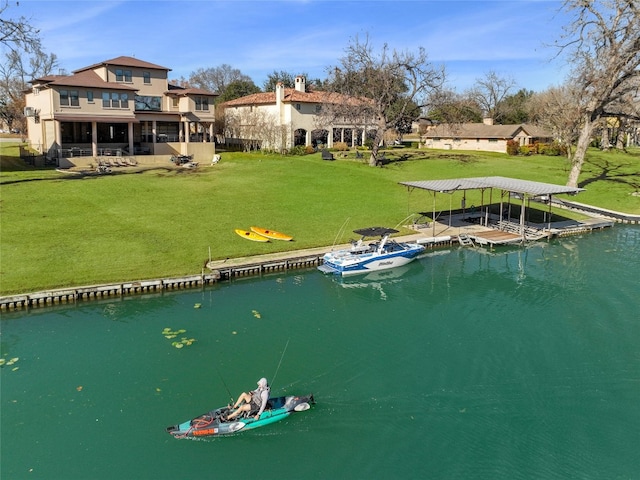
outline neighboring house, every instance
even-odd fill
[[[553,141],[552,135],[539,127],[527,124],[513,125],[494,125],[489,118],[482,123],[444,124],[426,125],[421,136],[421,146],[426,148],[458,150],[470,150],[507,153],[507,141],[516,141],[520,146],[531,145],[537,142],[547,143]]]
[[[222,103],[219,107],[224,108],[225,128],[225,141],[229,144],[238,143],[247,148],[266,148],[275,150],[286,149],[296,146],[323,146],[331,148],[335,142],[344,142],[352,146],[363,145],[367,133],[376,127],[374,121],[355,125],[344,118],[342,122],[330,119],[328,115],[323,115],[323,109],[332,103],[349,101],[345,97],[334,93],[312,90],[307,91],[305,78],[299,75],[295,80],[295,88],[287,88],[281,83],[277,83],[275,92],[257,93]]]
[[[93,157],[114,154],[149,154],[156,155],[187,154],[210,158],[214,152],[213,133],[215,93],[170,85],[167,78],[170,69],[131,57],[122,56],[74,71],[72,75],[53,75],[31,80],[31,87],[25,94],[28,136],[31,147],[51,158],[67,158],[79,156]]]

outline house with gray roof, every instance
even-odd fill
[[[492,121],[488,119],[481,123],[441,124],[427,125],[421,136],[421,147],[426,148],[454,150],[468,150],[507,153],[507,141],[516,141],[520,146],[531,145],[537,142],[547,143],[553,141],[552,135],[541,128],[531,124],[505,125],[494,125]]]

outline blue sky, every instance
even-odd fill
[[[205,0],[198,1],[140,0],[103,1],[25,0],[11,1],[4,15],[13,18],[24,16],[41,31],[45,50],[57,54],[62,68],[69,71],[122,55],[130,56],[171,68],[170,79],[187,78],[193,70],[228,64],[249,76],[261,87],[270,72],[283,70],[294,74],[307,73],[312,78],[325,78],[328,67],[338,65],[346,47],[354,37],[368,35],[374,45],[388,44],[391,49],[415,51],[421,46],[427,50],[431,62],[446,67],[449,87],[461,93],[489,71],[514,80],[519,88],[540,91],[563,82],[566,72],[550,44],[561,35],[567,17],[559,11],[563,2],[552,0],[447,0],[341,1],[337,0],[227,1]]]

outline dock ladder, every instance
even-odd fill
[[[459,234],[458,237],[459,244],[463,246],[474,246],[474,243],[472,238],[471,238],[466,234]]]

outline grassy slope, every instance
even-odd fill
[[[498,175],[563,184],[567,175],[566,160],[555,157],[510,157],[487,154],[457,154],[432,152],[419,154],[421,159],[390,163],[384,168],[372,168],[356,160],[321,161],[319,156],[285,157],[256,154],[224,154],[222,162],[214,167],[202,167],[196,171],[154,170],[136,174],[66,179],[51,170],[6,171],[7,159],[3,159],[0,204],[1,214],[0,293],[31,291],[46,288],[177,275],[199,272],[210,248],[213,258],[234,257],[332,244],[340,227],[348,220],[342,241],[352,237],[351,229],[374,225],[395,226],[411,213],[432,210],[432,196],[422,190],[409,193],[396,182],[440,178]],[[640,185],[640,155],[606,154],[594,151],[583,176],[587,191],[577,196],[576,200],[631,213],[640,213],[640,198],[629,195]],[[283,231],[296,237],[293,243],[275,242],[264,244],[246,241],[233,233],[234,227],[247,229],[253,225]],[[461,193],[451,196],[439,194],[437,209],[460,207]],[[468,192],[466,205],[480,205],[479,194]],[[17,179],[32,180],[13,183]]]

